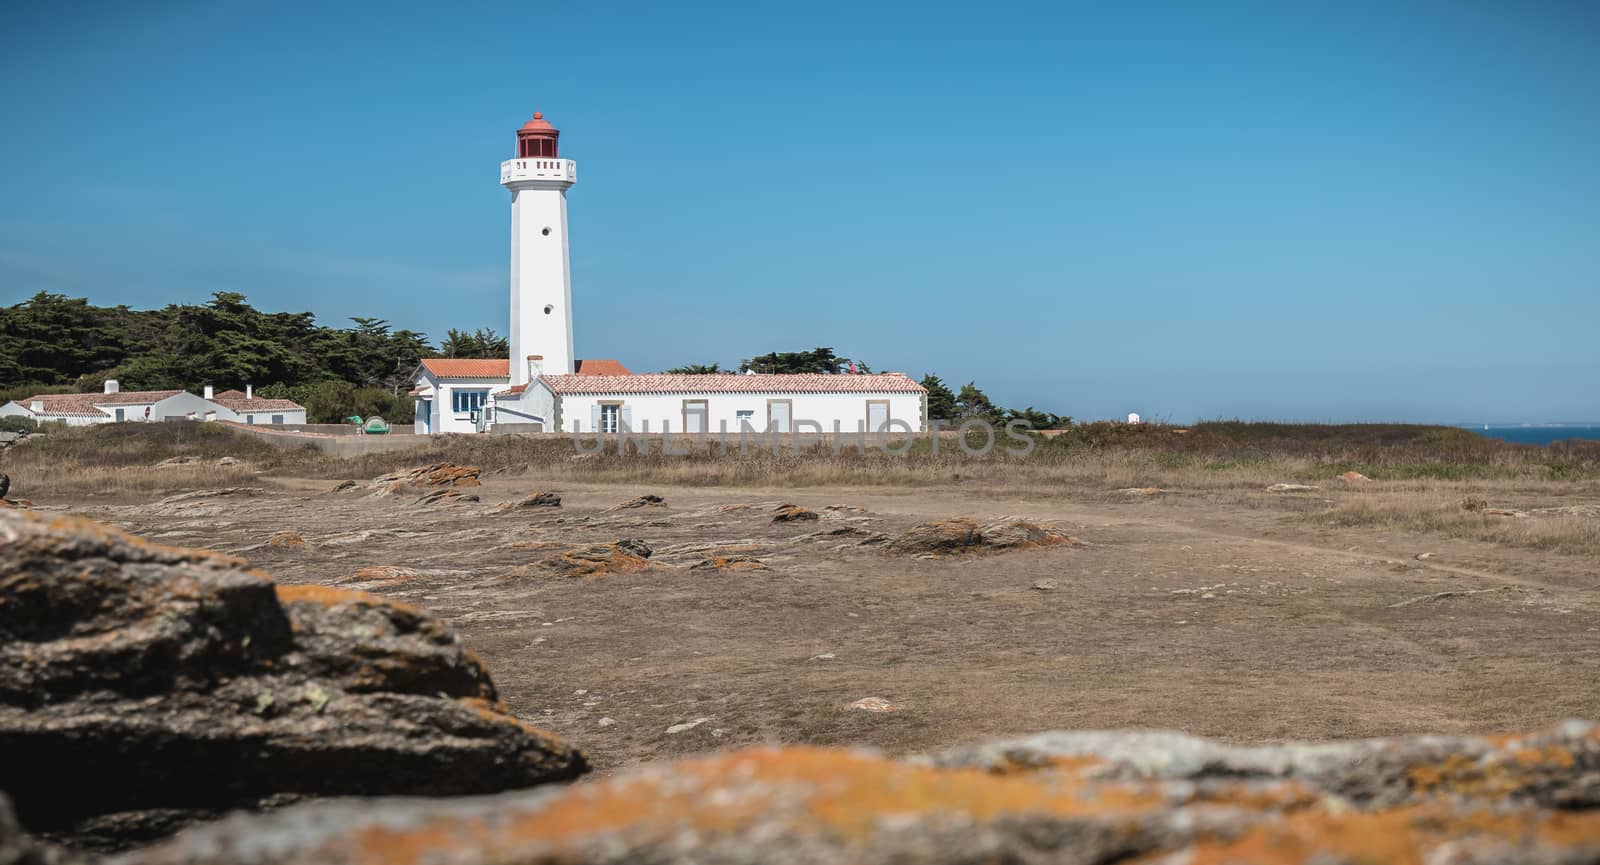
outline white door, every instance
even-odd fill
[[[868,432],[874,433],[882,431],[884,426],[889,421],[889,408],[887,402],[869,401],[867,405],[867,418]]]
[[[691,434],[702,434],[706,432],[707,404],[703,402],[690,402],[685,405],[684,412],[684,432]]]
[[[790,425],[791,403],[786,400],[769,402],[769,430],[777,432],[786,433],[790,431]]]

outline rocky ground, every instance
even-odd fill
[[[922,750],[1044,729],[1159,727],[1236,741],[1523,729],[1574,717],[1600,717],[1600,689],[1575,687],[1577,670],[1600,669],[1600,566],[1586,558],[1420,535],[1310,526],[1294,517],[1319,495],[1258,492],[1240,501],[1175,494],[1111,497],[1091,502],[972,498],[954,490],[740,490],[544,484],[531,476],[464,477],[478,485],[400,485],[397,476],[342,486],[337,480],[286,481],[287,486],[198,491],[146,503],[71,502],[72,509],[162,543],[205,547],[245,558],[283,582],[364,590],[425,608],[453,628],[483,657],[513,712],[587,745],[601,769],[717,747],[787,741]],[[1066,538],[1007,550],[947,548],[1019,520]],[[893,714],[845,710],[864,697],[893,703]],[[815,518],[788,518],[784,505],[795,505]],[[545,492],[546,504],[507,507]]]
[[[1600,611],[1592,559],[1421,535],[1314,526],[1296,516],[1318,502],[1314,489],[1219,497],[1129,489],[1082,501],[972,497],[954,489],[758,490],[561,485],[445,464],[370,480],[298,479],[142,500],[34,501],[36,516],[73,510],[163,544],[206,547],[222,555],[178,554],[55,522],[8,562],[0,626],[11,628],[0,691],[0,751],[33,760],[3,783],[28,828],[71,838],[106,831],[157,834],[201,815],[342,793],[451,795],[525,787],[596,767],[596,779],[560,792],[506,794],[449,805],[314,804],[204,829],[135,855],[137,861],[1122,861],[1180,853],[1194,861],[1298,861],[1377,832],[1404,838],[1406,857],[1359,850],[1327,861],[1407,861],[1424,849],[1447,852],[1427,861],[1593,861],[1600,772],[1594,728],[1573,724],[1518,739],[1417,739],[1305,749],[1241,750],[1187,739],[1052,736],[977,749],[972,744],[1056,728],[1172,728],[1231,742],[1547,728],[1566,717],[1600,717]],[[212,778],[253,779],[209,788],[199,767],[233,752],[252,756]],[[74,796],[74,781],[107,759],[117,769],[93,796]],[[441,763],[384,777],[376,767],[426,752]],[[80,748],[85,723],[124,745],[107,752]],[[829,745],[879,747],[891,757],[825,749]],[[1252,858],[1255,850],[1298,850],[1306,857]],[[152,778],[187,794],[148,797]],[[1448,839],[1477,834],[1487,846],[1448,847]],[[181,574],[182,598],[161,598]],[[276,587],[232,558],[272,574]]]

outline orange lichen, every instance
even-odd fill
[[[797,747],[740,751],[677,763],[659,772],[575,784],[544,805],[523,813],[499,814],[492,824],[479,818],[441,816],[400,832],[389,827],[367,827],[350,838],[355,860],[392,865],[413,865],[468,844],[489,860],[508,858],[509,851],[543,849],[554,852],[621,830],[643,843],[665,840],[688,829],[701,836],[736,833],[764,822],[798,835],[828,836],[848,842],[869,838],[886,814],[904,818],[945,814],[981,822],[1009,815],[1035,814],[1068,817],[1136,817],[1164,804],[1160,793],[1127,785],[1100,785],[1090,791],[1070,777],[1047,775],[1004,777],[973,769],[949,770],[898,763],[879,757],[840,750]]]
[[[1412,788],[1418,792],[1453,794],[1480,797],[1504,797],[1525,789],[1545,784],[1557,777],[1569,773],[1576,763],[1576,757],[1570,750],[1556,746],[1524,746],[1519,741],[1509,743],[1501,749],[1479,758],[1461,754],[1453,754],[1439,762],[1410,766],[1407,774]]]
[[[307,603],[325,606],[335,606],[356,604],[387,608],[414,615],[423,615],[421,610],[413,606],[394,601],[368,592],[314,585],[280,585],[275,586],[276,595],[280,603]]]
[[[293,547],[304,546],[307,542],[299,533],[291,531],[281,531],[272,535],[267,542],[268,546],[275,547]]]
[[[1478,810],[1457,811],[1432,803],[1372,812],[1340,812],[1314,811],[1292,814],[1254,828],[1233,839],[1204,838],[1188,847],[1187,865],[1241,865],[1245,863],[1276,863],[1343,862],[1364,865],[1422,865],[1430,851],[1444,844],[1499,843],[1513,849],[1539,848],[1600,848],[1600,815],[1528,810],[1505,812]]]

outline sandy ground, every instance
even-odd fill
[[[858,744],[909,752],[1048,728],[1166,727],[1235,741],[1520,729],[1574,716],[1600,717],[1600,565],[1590,558],[1378,530],[1317,528],[1294,515],[1324,504],[1316,494],[1172,495],[1123,501],[978,497],[953,490],[766,490],[563,485],[563,507],[493,515],[492,505],[541,488],[528,478],[490,478],[478,491],[482,503],[430,507],[358,493],[330,493],[332,480],[284,480],[258,493],[151,504],[50,501],[163,542],[236,552],[280,580],[364,588],[431,609],[446,619],[485,660],[513,711],[584,746],[602,769],[669,755],[756,742]],[[1068,532],[1088,545],[941,558],[895,556],[858,541],[872,533],[895,534],[922,520],[958,515],[1026,517]],[[640,538],[657,551],[648,570],[589,578],[540,577],[525,568],[549,550],[619,539]],[[760,571],[695,570],[708,543],[738,547],[768,565]],[[815,523],[770,524],[770,509],[786,500],[820,511]],[[666,507],[614,511],[607,509],[644,492],[663,495]],[[891,700],[900,710],[873,714],[845,706],[866,696]],[[372,565],[412,569],[396,577],[351,576]],[[268,545],[277,532],[296,532],[305,544]],[[1405,602],[1441,592],[1495,590]]]

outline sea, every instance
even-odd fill
[[[1474,425],[1462,424],[1461,426],[1486,437],[1498,439],[1509,442],[1544,446],[1558,441],[1577,439],[1600,441],[1600,425],[1569,424],[1547,425],[1516,425],[1504,424]]]

